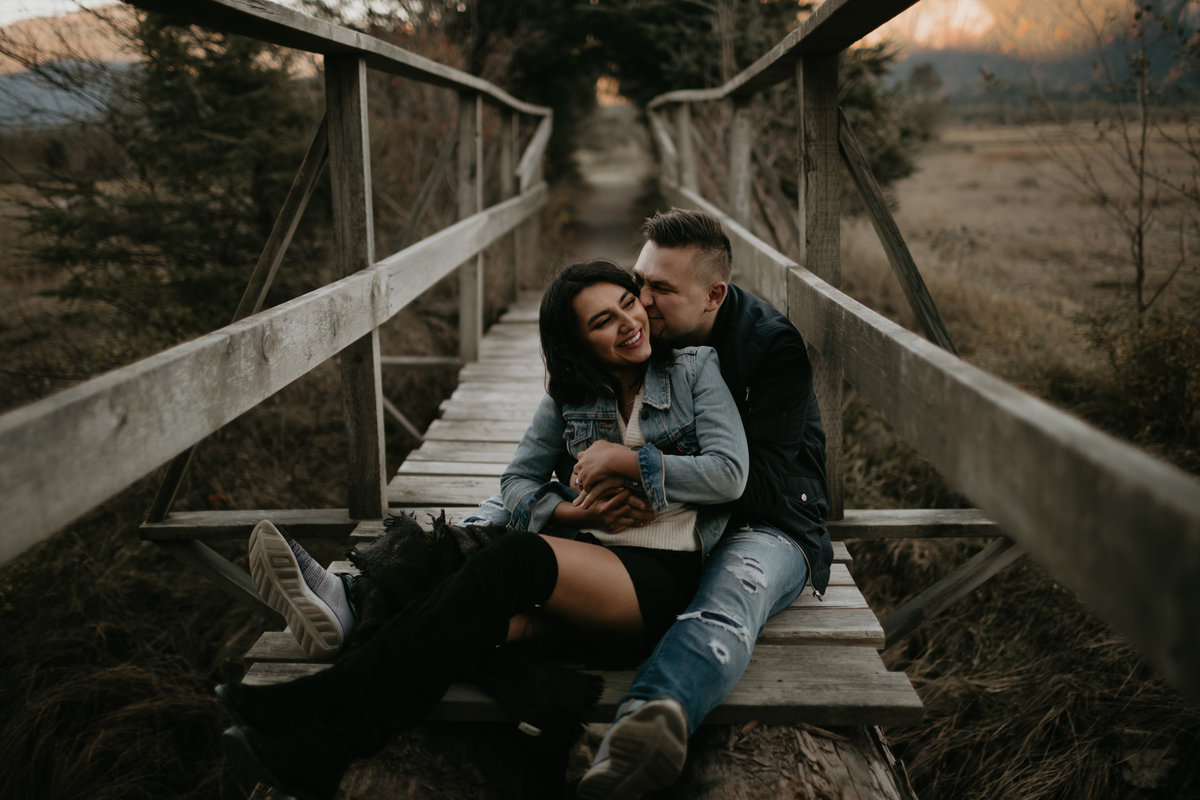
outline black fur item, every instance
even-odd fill
[[[467,558],[507,532],[504,527],[457,526],[447,523],[444,510],[439,517],[432,519],[432,531],[425,531],[412,515],[402,513],[386,518],[384,534],[371,543],[356,545],[347,556],[364,578],[355,582],[353,599],[356,604],[359,622],[350,645],[366,641],[406,606],[427,596],[432,589],[458,570]]]

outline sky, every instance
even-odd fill
[[[107,4],[113,0],[0,0],[0,26],[7,25],[18,20],[31,17],[53,16],[76,11],[82,6],[88,7]]]
[[[1071,39],[1075,25],[1072,20],[1077,4],[1093,12],[1128,4],[1128,0],[971,0],[921,0],[870,38],[886,35],[903,43],[911,43],[935,49],[949,46],[974,47],[1031,53],[1060,47]],[[0,0],[0,26],[28,17],[57,15],[77,10],[81,6],[103,5],[113,0]]]

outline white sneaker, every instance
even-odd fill
[[[256,587],[263,599],[275,610],[283,616],[301,647],[313,659],[331,658],[341,649],[345,637],[344,626],[331,606],[314,591],[305,580],[304,568],[316,567],[324,571],[298,543],[294,547],[270,521],[263,520],[253,529],[249,541],[249,569]],[[299,558],[305,559],[305,565],[300,563]]]
[[[661,698],[646,702],[614,723],[600,745],[592,765],[582,778],[576,791],[579,800],[634,800],[646,792],[668,786],[678,778],[686,761],[688,728],[685,711],[678,702],[670,698]]]

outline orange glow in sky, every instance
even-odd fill
[[[1128,0],[921,0],[863,41],[869,45],[887,39],[903,46],[909,45],[936,49],[947,48],[980,49],[1043,55],[1086,43],[1084,13],[1101,22],[1109,13],[1131,5]]]

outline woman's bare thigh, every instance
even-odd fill
[[[644,628],[633,582],[621,561],[613,552],[602,546],[553,537],[543,537],[554,551],[558,564],[558,576],[553,592],[543,606],[547,612],[581,630],[631,636],[639,636]]]

